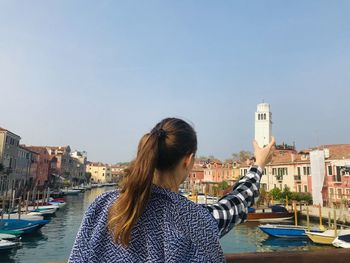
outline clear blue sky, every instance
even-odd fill
[[[0,125],[20,135],[23,143],[35,145],[69,145],[74,149],[86,150],[90,160],[109,162],[126,161],[133,158],[139,138],[161,119],[168,116],[181,117],[193,123],[198,134],[200,155],[213,155],[223,159],[242,149],[251,150],[251,141],[254,135],[254,114],[257,104],[264,99],[271,104],[274,124],[273,130],[278,142],[296,143],[298,149],[329,143],[350,143],[350,1],[243,1],[151,1],[4,1],[0,0]]]

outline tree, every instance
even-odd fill
[[[280,200],[282,195],[282,191],[278,188],[277,187],[273,188],[270,192],[271,197],[272,196],[274,200]]]
[[[285,186],[285,187],[281,193],[281,199],[286,200],[287,197],[289,201],[290,200],[292,199],[292,192],[291,192],[289,187]]]
[[[218,189],[223,190],[227,189],[229,186],[228,182],[227,181],[223,181],[218,184]]]
[[[233,160],[236,161],[243,161],[241,162],[248,160],[246,159],[250,159],[253,155],[251,152],[242,150],[243,151],[241,151],[237,153],[233,153],[232,156]]]

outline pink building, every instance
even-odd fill
[[[33,158],[31,171],[31,175],[33,182],[33,184],[39,186],[37,187],[42,187],[48,183],[49,181],[50,156],[46,148],[47,147],[35,146],[24,146],[28,149],[36,153],[36,156]]]

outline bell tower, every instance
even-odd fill
[[[257,105],[257,110],[255,114],[255,139],[260,147],[263,147],[270,143],[272,134],[272,114],[270,110],[270,104],[264,102]]]

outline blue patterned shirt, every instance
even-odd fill
[[[102,263],[107,262],[221,262],[225,261],[219,238],[228,232],[236,224],[243,222],[247,218],[248,207],[252,205],[257,198],[261,173],[261,169],[253,166],[248,172],[234,187],[232,192],[220,199],[217,204],[204,206],[193,203],[181,195],[159,187],[153,186],[150,198],[145,210],[133,228],[128,249],[115,243],[107,228],[108,209],[118,196],[117,191],[106,192],[98,197],[88,208],[77,236],[68,261],[69,263],[96,262]]]

